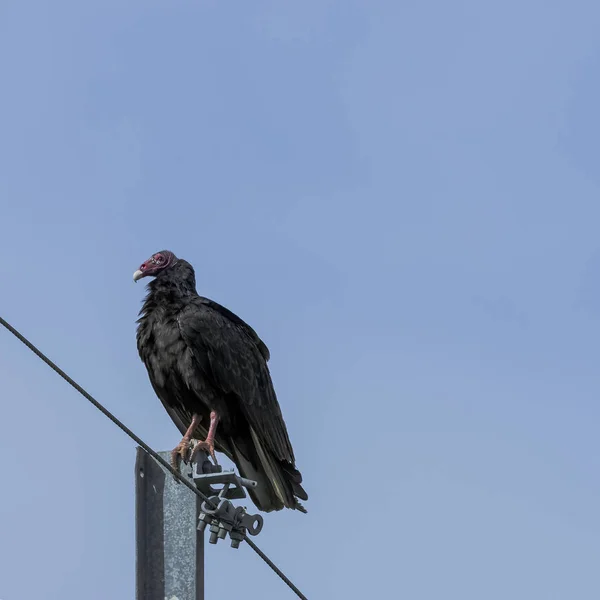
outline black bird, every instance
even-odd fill
[[[270,357],[268,348],[249,325],[225,307],[197,294],[194,269],[188,262],[165,250],[154,254],[133,274],[134,281],[149,276],[156,278],[148,284],[148,294],[141,309],[137,332],[137,345],[140,356],[147,369],[152,386],[173,421],[184,437],[172,453],[172,462],[177,469],[179,459],[192,460],[199,448],[206,450],[216,463],[215,449],[222,452],[235,462],[242,476],[259,482],[257,487],[248,491],[259,510],[267,512],[286,507],[306,512],[299,500],[307,500],[308,496],[302,486],[302,476],[295,466],[295,458],[267,364]]]

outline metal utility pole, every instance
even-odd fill
[[[190,494],[189,488],[176,480],[171,472],[143,449],[138,446],[136,464],[136,600],[204,600],[204,530],[210,531],[209,543],[214,544],[229,537],[232,548],[238,548],[247,535],[257,536],[263,528],[263,517],[258,514],[248,514],[244,507],[232,505],[231,500],[246,498],[246,488],[256,488],[257,482],[236,475],[233,469],[224,471],[222,467],[211,462],[206,451],[198,452],[193,465],[182,465],[180,472],[184,478],[189,477],[195,484],[198,494]],[[158,452],[161,459],[169,461],[171,452]]]
[[[201,503],[199,498],[175,480],[173,476],[142,449],[138,447],[135,468],[136,518],[136,600],[204,600],[204,534],[197,529]],[[188,465],[182,467],[182,474],[191,476],[192,468]],[[159,452],[160,456],[166,461],[170,461],[170,452]]]

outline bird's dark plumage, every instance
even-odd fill
[[[206,436],[209,414],[214,410],[220,418],[216,432],[215,447],[235,462],[242,476],[258,481],[258,488],[248,490],[257,507],[264,511],[280,510],[285,507],[304,510],[298,499],[306,500],[301,474],[296,468],[294,454],[268,368],[269,350],[252,328],[236,315],[218,303],[197,295],[194,270],[190,264],[166,250],[153,255],[134,275],[135,280],[147,275],[156,276],[148,285],[149,292],[141,309],[137,335],[138,350],[154,389],[171,418],[184,435],[195,413],[203,418],[194,433],[195,437]]]

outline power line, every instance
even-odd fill
[[[17,330],[0,316],[0,323],[44,362],[117,426],[133,440],[147,453],[166,469],[177,479],[203,500],[207,502],[214,507],[211,500],[177,470],[176,470],[155,451],[76,382]],[[301,600],[308,600],[293,583],[268,557],[254,542],[246,537],[245,541],[256,553],[288,586]]]

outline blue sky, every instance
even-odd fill
[[[391,598],[473,600],[598,599],[599,591],[600,345],[599,5],[592,1],[412,2],[333,0],[228,2],[132,0],[29,2],[6,0],[0,6],[0,189],[2,314],[156,449],[172,449],[179,435],[154,395],[135,349],[135,321],[144,289],[131,281],[131,273],[154,251],[169,248],[196,265],[199,292],[223,303],[252,324],[271,348],[273,377],[310,498],[308,515],[289,512],[269,515],[257,542],[311,598]],[[0,600],[129,600],[134,596],[133,443],[6,332],[0,332],[0,453],[3,465],[0,504]],[[248,547],[233,552],[225,546],[211,547],[207,557],[207,598],[238,599],[241,584],[249,598],[264,600],[293,597]]]

